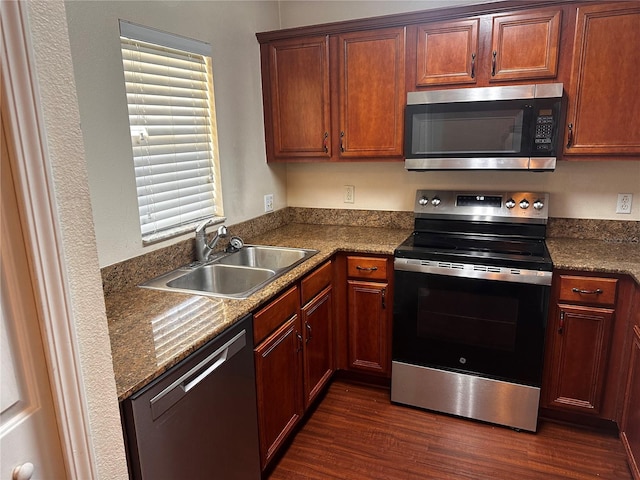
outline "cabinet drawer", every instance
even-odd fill
[[[297,314],[299,307],[298,287],[295,286],[280,296],[254,315],[254,326],[253,330],[254,338],[254,344],[257,345],[269,335],[273,331],[288,319]]]
[[[301,282],[302,305],[305,305],[327,286],[331,283],[332,277],[332,262],[328,260],[328,262],[304,278]]]
[[[617,279],[610,278],[591,277],[560,275],[560,293],[559,297],[560,301],[566,301],[576,303],[584,303],[598,305],[614,305],[616,297]]]
[[[374,280],[387,280],[387,262],[386,258],[376,257],[347,256],[347,272],[349,277],[356,278]]]

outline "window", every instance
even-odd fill
[[[205,43],[120,21],[121,47],[125,80],[141,232],[143,243],[151,243],[190,231],[203,219],[217,217],[223,221],[212,76],[211,59],[207,54],[211,47]]]

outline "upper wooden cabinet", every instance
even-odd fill
[[[339,35],[339,90],[338,94],[339,112],[339,154],[341,159],[365,159],[380,157],[401,157],[403,153],[403,118],[406,101],[405,90],[405,37],[404,28],[392,28]]]
[[[417,25],[416,87],[448,84],[461,84],[476,83],[476,66],[478,50],[478,35],[480,19],[474,19]]]
[[[264,87],[269,89],[269,102],[265,101],[265,120],[270,116],[267,144],[271,159],[322,158],[327,159],[331,158],[331,147],[329,137],[331,126],[329,76],[329,50],[328,35],[290,40],[274,41],[264,48],[267,76]]]
[[[267,161],[403,161],[404,109],[407,91],[427,89],[479,87],[512,84],[561,82],[567,93],[567,102],[563,158],[573,160],[637,159],[640,151],[639,93],[640,63],[635,58],[640,39],[640,2],[573,2],[569,0],[539,0],[532,9],[518,1],[504,1],[355,20],[257,34],[261,47],[262,74]]]
[[[403,115],[405,102],[405,39],[404,28],[392,28],[328,36],[298,37],[266,43],[261,46],[267,161],[356,160],[403,159]]]
[[[562,9],[544,9],[497,15],[491,15],[461,20],[423,24],[416,26],[415,87],[426,87],[439,85],[466,84],[487,85],[493,82],[499,82],[546,78],[553,79],[557,76]]]
[[[561,10],[550,10],[530,11],[493,17],[490,81],[506,81],[527,79],[556,78],[560,43]]]
[[[640,44],[640,2],[621,2],[582,6],[578,8],[577,15],[569,98],[569,105],[565,138],[565,157],[573,155],[636,155],[640,154],[640,123],[637,116],[640,111],[640,63],[637,59],[637,51]]]

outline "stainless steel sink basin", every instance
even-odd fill
[[[204,264],[198,263],[188,265],[161,275],[140,285],[141,287],[155,289],[237,299],[246,298],[258,290],[312,256],[316,254],[317,250],[291,248],[256,245],[248,245],[233,253],[223,254]]]
[[[232,296],[244,293],[263,283],[267,280],[275,276],[275,272],[272,270],[257,268],[246,268],[235,266],[216,264],[202,266],[167,283],[168,287],[186,290],[193,290],[201,292],[206,292]]]
[[[217,261],[218,264],[243,266],[255,268],[262,268],[274,270],[279,270],[295,264],[305,259],[308,255],[308,250],[289,248],[264,246],[250,245],[243,248],[236,252],[222,258]]]

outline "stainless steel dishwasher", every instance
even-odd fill
[[[134,479],[172,480],[176,479],[235,479],[244,480],[260,478],[259,447],[258,440],[252,319],[249,315],[122,403],[122,409],[130,476]]]

